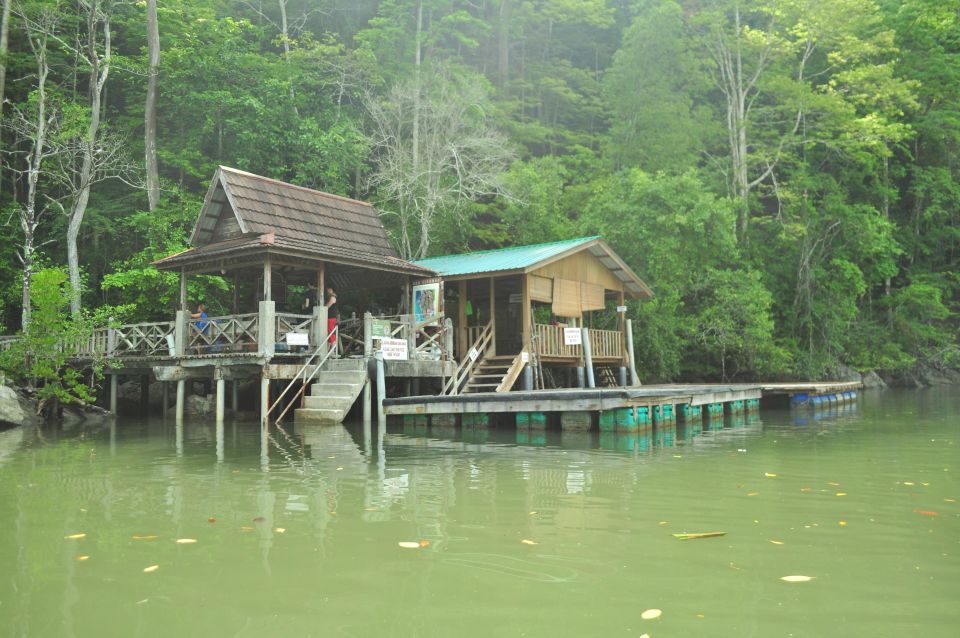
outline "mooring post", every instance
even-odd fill
[[[118,389],[118,375],[115,373],[110,375],[110,413],[117,414]]]
[[[592,359],[592,353],[589,335],[589,329],[583,326],[581,329],[583,354],[584,353],[586,377],[587,381],[587,387],[592,388],[596,387],[595,382]]]
[[[533,390],[533,370],[531,365],[526,365],[523,370],[523,390]]]
[[[175,422],[178,426],[183,424],[186,393],[186,383],[185,379],[179,379],[177,382],[175,414]]]
[[[634,347],[632,324],[632,320],[627,318],[626,324],[627,351],[628,351],[630,375],[632,385],[637,386],[641,385],[635,366]]]
[[[226,385],[222,370],[219,366],[214,369],[214,375],[216,383],[216,401],[215,424],[221,428],[222,435],[222,426],[224,421]]]
[[[377,401],[378,428],[386,426],[386,417],[384,411],[384,400],[386,397],[385,372],[383,357],[381,352],[377,352],[375,356],[376,364]]]

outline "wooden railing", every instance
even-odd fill
[[[520,375],[524,368],[529,363],[530,354],[526,348],[516,355],[507,371],[494,391],[499,392],[509,392]]]
[[[535,327],[539,353],[541,357],[579,358],[582,354],[581,345],[564,345],[564,327],[550,325],[536,324]],[[622,334],[618,331],[588,329],[592,352],[592,358],[597,359],[619,359],[623,357],[623,341]]]
[[[478,361],[482,360],[492,343],[493,337],[493,325],[492,321],[481,330],[469,349],[467,354],[457,367],[450,378],[442,389],[442,394],[459,394],[460,390],[470,377],[473,370]]]
[[[248,313],[246,314],[230,315],[200,319],[189,319],[188,324],[188,333],[186,354],[210,354],[251,351],[255,351],[258,343],[259,329],[259,313]]]
[[[313,315],[308,315],[285,313],[277,313],[275,316],[275,340],[278,344],[285,341],[287,333],[305,333],[309,334],[311,330],[313,319]],[[326,331],[326,325],[323,330]]]

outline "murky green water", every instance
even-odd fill
[[[681,426],[662,442],[591,435],[518,437],[512,429],[491,430],[488,435],[446,429],[405,432],[391,426],[383,436],[358,428],[320,428],[274,433],[264,460],[259,429],[253,424],[226,424],[219,446],[215,427],[189,423],[180,435],[170,423],[122,421],[114,428],[0,432],[0,634],[14,636],[642,636],[956,636],[960,615],[960,400],[948,391],[866,395],[856,408],[830,413],[763,411],[758,420],[696,435]],[[672,533],[726,531],[723,537],[680,542]],[[662,609],[659,620],[641,620],[643,610]],[[810,582],[783,583],[786,575],[813,576]],[[401,540],[420,543],[418,550],[399,547]]]

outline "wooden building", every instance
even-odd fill
[[[521,372],[531,360],[537,362],[537,372],[552,368],[591,368],[595,366],[626,369],[632,365],[625,333],[625,300],[651,298],[652,291],[599,236],[424,259],[414,263],[437,272],[445,282],[445,314],[455,318],[457,358],[462,364],[445,388],[446,393],[511,390]],[[594,313],[606,320],[606,326],[593,326]],[[541,380],[536,386],[558,385],[557,381]]]

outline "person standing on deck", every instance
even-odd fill
[[[335,346],[337,342],[337,336],[333,332],[337,325],[339,316],[339,311],[337,305],[337,295],[332,287],[328,287],[326,290],[327,299],[324,305],[327,307],[329,343]]]

